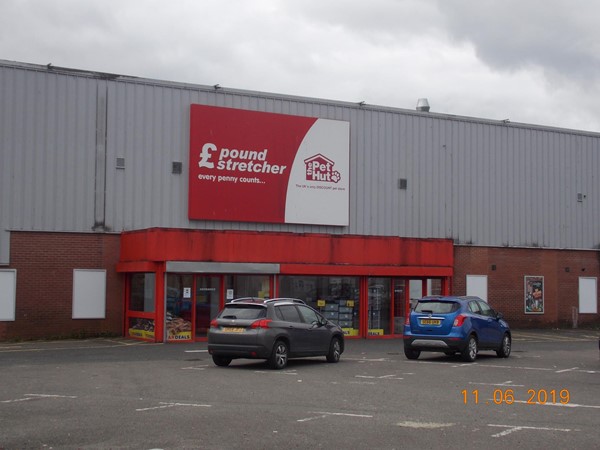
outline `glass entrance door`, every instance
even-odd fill
[[[198,339],[206,338],[208,330],[210,325],[210,321],[218,314],[220,308],[222,291],[221,286],[221,276],[211,275],[213,276],[196,276],[195,285],[195,338]]]
[[[402,334],[405,320],[405,316],[407,313],[408,292],[406,288],[406,279],[402,278],[396,278],[394,281],[394,288],[393,286],[394,294],[393,321],[393,334]]]

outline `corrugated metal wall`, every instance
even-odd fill
[[[600,135],[426,113],[231,90],[87,73],[0,61],[1,230],[96,231],[118,231],[154,227],[253,230],[450,238],[461,244],[493,246],[534,246],[560,248],[600,248],[600,187]],[[195,103],[350,121],[351,168],[350,225],[345,227],[205,222],[187,220],[189,105]],[[171,162],[183,162],[183,172],[179,175],[171,173]],[[399,179],[406,179],[407,189],[399,189]]]

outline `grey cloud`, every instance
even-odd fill
[[[447,1],[439,0],[438,5],[444,16],[449,34],[459,40],[466,40],[475,47],[477,54],[483,61],[496,69],[504,71],[517,70],[533,65],[541,66],[550,77],[575,77],[583,81],[597,77],[600,66],[599,50],[600,30],[596,22],[600,12],[600,4],[593,0],[583,0],[575,2],[560,0],[533,0],[475,1],[463,0]]]

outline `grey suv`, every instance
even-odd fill
[[[271,299],[249,298],[240,298],[227,303],[222,311],[211,321],[208,336],[208,350],[217,366],[228,366],[232,360],[237,358],[266,359],[272,369],[283,369],[287,364],[289,358],[316,356],[325,356],[328,362],[338,362],[344,349],[344,335],[341,328],[298,299],[280,298]]]

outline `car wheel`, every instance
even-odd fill
[[[340,339],[336,337],[331,340],[329,351],[326,357],[327,361],[331,363],[336,363],[340,360],[341,352],[341,346]]]
[[[408,359],[413,360],[415,360],[419,358],[421,351],[408,348],[405,347],[404,350],[405,355]]]
[[[466,347],[461,353],[462,359],[467,362],[471,362],[475,361],[478,351],[478,347],[477,340],[474,335],[469,335],[468,342]]]
[[[278,340],[275,344],[271,355],[269,359],[269,364],[272,369],[280,370],[286,367],[288,360],[288,347],[286,343],[282,340]]]
[[[496,351],[498,357],[503,358],[508,358],[511,352],[511,338],[509,334],[505,333],[503,337],[500,349]]]
[[[226,367],[231,363],[232,359],[232,358],[227,357],[218,355],[212,355],[212,358],[215,365],[222,367]]]

